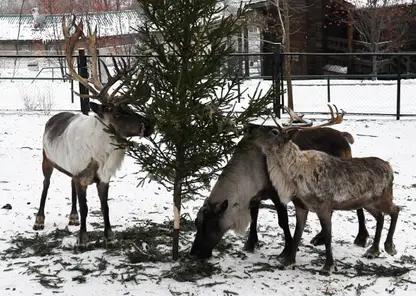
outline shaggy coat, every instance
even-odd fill
[[[334,267],[331,245],[331,210],[350,210],[363,207],[371,213],[377,220],[376,234],[373,244],[364,256],[372,258],[378,256],[380,238],[384,220],[382,213],[388,213],[391,217],[391,222],[385,245],[386,252],[392,255],[396,254],[393,242],[393,236],[397,220],[399,209],[392,201],[393,197],[392,193],[394,174],[390,164],[382,159],[376,157],[350,158],[343,159],[334,157],[323,152],[311,150],[303,152],[292,140],[298,131],[294,129],[285,130],[280,128],[256,127],[254,132],[257,136],[254,142],[259,146],[267,157],[267,163],[272,184],[276,189],[283,203],[294,202],[296,209],[297,223],[292,250],[285,258],[285,265],[294,264],[297,250],[307,217],[308,211],[316,212],[319,218],[324,232],[326,251],[326,262],[322,270],[325,273],[330,273]]]
[[[279,196],[270,182],[266,159],[260,148],[253,141],[251,129],[247,129],[244,137],[238,144],[235,152],[227,164],[214,186],[209,197],[205,200],[203,205],[198,213],[196,221],[197,227],[197,233],[191,250],[191,254],[204,258],[211,256],[213,249],[225,233],[230,229],[240,233],[244,232],[251,219],[250,232],[244,249],[252,252],[258,240],[257,233],[257,219],[260,200],[270,198],[275,205],[278,213],[279,223],[284,232],[285,238],[285,248],[282,253],[286,252],[292,238],[289,227],[286,207],[280,203]],[[322,128],[302,131],[298,133],[294,140],[304,149],[317,149],[338,157],[351,157],[351,149],[349,143],[353,143],[354,139],[349,133],[343,132],[330,128]],[[359,209],[358,214],[360,224],[359,233],[355,242],[361,245],[365,245],[368,233],[365,227],[363,211]],[[313,239],[313,244],[323,244],[322,232]]]

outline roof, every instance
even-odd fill
[[[371,7],[371,5],[374,5],[374,7],[379,8],[400,5],[408,4],[409,5],[416,4],[416,1],[412,0],[375,0],[377,1],[371,0],[347,0],[348,2],[352,4],[356,7],[358,8],[362,8]]]
[[[7,15],[0,15],[0,40],[39,40],[43,41],[56,40],[64,40],[61,27],[62,19],[62,14],[55,14],[45,15],[45,23],[38,29],[34,29],[34,19],[32,15],[17,15],[19,14]],[[138,12],[133,10],[131,11],[101,12],[79,15],[77,19],[84,19],[84,24],[87,17],[93,28],[97,23],[98,32],[98,36],[104,37],[109,36],[132,34],[136,33],[134,29],[140,25],[140,16]]]

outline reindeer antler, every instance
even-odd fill
[[[63,17],[62,25],[63,33],[65,38],[66,56],[70,73],[73,77],[76,80],[83,84],[92,94],[86,97],[92,97],[104,103],[116,104],[126,100],[121,96],[117,96],[117,92],[124,86],[126,82],[121,82],[110,94],[109,92],[110,88],[123,77],[131,72],[138,65],[138,60],[131,65],[121,58],[121,62],[117,62],[114,56],[112,56],[115,71],[115,75],[111,75],[107,65],[102,60],[98,59],[97,52],[97,24],[93,31],[89,22],[87,20],[88,36],[85,35],[83,31],[83,24],[82,19],[77,26],[75,21],[77,16],[73,15],[73,19],[71,25],[75,27],[75,32],[71,35],[65,21],[65,17]],[[92,84],[91,86],[90,81],[80,76],[75,70],[73,64],[73,53],[77,42],[81,38],[86,42],[91,58],[91,80]],[[103,85],[100,81],[98,67],[99,62],[101,62],[108,77],[107,83]],[[78,92],[77,95],[81,96]]]
[[[62,22],[62,28],[65,41],[65,48],[66,58],[68,66],[69,71],[73,78],[85,86],[89,91],[95,95],[98,95],[99,93],[94,87],[90,85],[88,81],[84,78],[80,76],[74,68],[73,59],[73,53],[77,42],[82,35],[84,35],[83,30],[83,24],[82,20],[77,24],[75,23],[76,17],[74,14],[71,26],[75,27],[75,32],[72,34],[70,34],[68,26],[66,22],[65,16],[63,17]],[[82,96],[78,92],[77,95]]]
[[[337,107],[334,104],[334,106],[336,113],[336,117],[334,114],[334,110],[330,104],[328,104],[330,111],[331,118],[328,121],[316,126],[304,126],[306,125],[300,126],[293,126],[294,117],[295,112],[289,108],[285,107],[284,106],[285,109],[288,113],[291,118],[288,124],[286,124],[284,128],[280,126],[274,118],[273,119],[278,126],[283,130],[296,129],[313,129],[322,127],[329,126],[341,123],[343,120],[343,118],[346,113],[344,110],[340,109],[341,113],[339,112]],[[301,118],[303,122],[308,123],[305,121]]]
[[[307,121],[304,119],[303,118],[304,115],[299,115],[296,113],[291,109],[285,106],[283,106],[283,107],[289,115],[290,117],[290,119],[288,123],[283,123],[283,126],[292,126],[294,122],[298,124],[295,126],[311,126],[312,124],[312,122],[311,121]]]

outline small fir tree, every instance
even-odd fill
[[[138,0],[139,4],[146,22],[137,29],[142,36],[139,51],[149,56],[140,63],[139,78],[130,78],[128,95],[132,98],[144,96],[135,92],[143,89],[143,80],[151,87],[151,103],[144,104],[142,100],[132,103],[136,108],[151,115],[156,124],[157,132],[148,145],[138,145],[131,142],[125,143],[141,170],[148,172],[147,178],[157,181],[173,193],[174,210],[173,259],[178,259],[179,227],[181,203],[182,198],[191,197],[200,194],[202,189],[209,188],[210,180],[217,175],[225,163],[226,159],[234,150],[236,140],[240,137],[241,128],[251,119],[269,113],[273,95],[270,89],[263,97],[257,87],[255,94],[249,97],[246,107],[240,112],[234,112],[239,95],[236,91],[239,80],[231,78],[226,67],[234,46],[228,41],[241,33],[248,10],[242,7],[232,13],[224,5],[220,5],[214,0]],[[140,179],[142,185],[145,179]]]

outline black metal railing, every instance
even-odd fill
[[[236,53],[230,55],[228,61],[223,67],[230,75],[238,78],[241,83],[237,89],[240,101],[245,99],[245,89],[249,86],[252,80],[263,84],[264,88],[274,87],[276,97],[272,107],[279,118],[281,106],[287,103],[287,67],[290,62],[292,83],[294,109],[305,114],[313,114],[326,113],[326,103],[334,103],[347,110],[348,114],[393,116],[397,119],[404,117],[416,116],[416,106],[413,95],[416,91],[416,81],[411,80],[416,78],[416,53],[306,53],[302,52],[282,53],[277,45],[269,53]],[[7,81],[20,81],[30,83],[45,81],[53,83],[68,84],[66,88],[71,101],[75,103],[74,94],[74,82],[69,76],[59,77],[54,74],[48,76],[49,72],[58,66],[58,59],[65,58],[61,55],[39,56],[5,56],[0,55],[0,63],[8,64],[0,69],[0,83]],[[78,70],[81,76],[88,76],[88,60],[90,56],[81,54],[74,56],[74,60],[78,61]],[[27,69],[30,65],[33,69],[33,64],[43,64],[35,71],[26,71],[21,75],[19,69]],[[149,58],[149,56],[131,55],[123,55],[122,58]],[[81,100],[83,113],[87,113],[85,100]],[[76,87],[75,91],[83,93],[83,87]],[[99,55],[100,58],[110,58],[112,55]],[[68,73],[67,69],[63,69],[60,73]],[[16,71],[7,71],[12,67]]]

